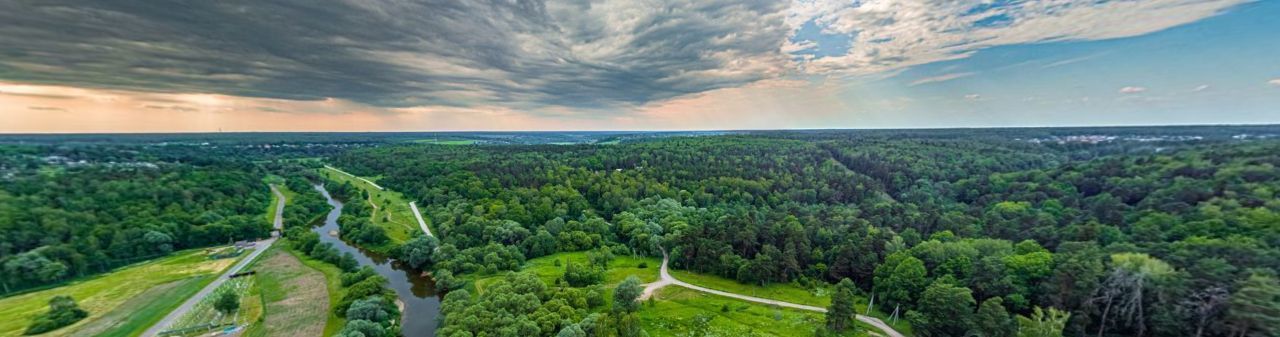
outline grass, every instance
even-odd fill
[[[471,145],[477,142],[474,140],[447,139],[417,139],[410,142],[426,144],[447,145]]]
[[[201,249],[178,252],[166,257],[125,267],[112,272],[70,283],[58,287],[6,298],[0,300],[0,328],[0,336],[19,336],[30,322],[31,318],[47,310],[49,299],[57,295],[71,295],[81,307],[89,312],[91,316],[72,325],[47,333],[41,336],[129,336],[138,335],[208,283],[220,272],[234,263],[239,259],[209,260]]]
[[[707,294],[676,286],[668,286],[658,291],[653,301],[645,303],[639,313],[642,327],[652,336],[696,336],[700,326],[705,326],[706,336],[814,336],[815,330],[825,323],[824,315],[820,313],[778,307],[748,302]],[[866,336],[865,332],[845,334],[847,336]],[[710,318],[703,324],[699,324],[698,318]]]
[[[256,277],[248,276],[229,280],[221,285],[207,296],[201,299],[192,309],[172,323],[167,329],[185,328],[213,322],[238,326],[244,326],[257,322],[263,311],[260,293],[256,284]],[[214,309],[214,304],[223,294],[228,293],[237,293],[240,303],[240,308],[234,312],[228,317]],[[220,328],[201,331],[195,331],[185,334],[185,336],[198,336],[214,330],[222,330]]]
[[[291,247],[282,250],[299,261],[305,266],[312,270],[320,272],[324,277],[324,281],[328,296],[328,305],[325,307],[327,315],[322,336],[332,336],[338,333],[345,324],[345,319],[335,314],[334,311],[340,301],[346,294],[346,290],[341,284],[341,278],[342,270],[335,266],[326,262],[314,259],[300,252],[298,252]]]
[[[688,283],[708,288],[751,296],[821,307],[828,307],[831,301],[830,295],[831,291],[829,287],[822,287],[811,289],[807,289],[796,284],[788,283],[773,283],[762,286],[742,283],[714,275],[697,273],[684,270],[668,270],[673,277]]]
[[[271,193],[272,199],[270,200],[265,218],[268,224],[273,224],[277,206],[277,198],[275,193]],[[286,203],[294,199],[297,194],[286,187],[282,184],[276,184],[276,188],[280,191],[281,194],[285,196]]]
[[[255,324],[246,331],[245,336],[250,337],[285,336],[317,336],[323,333],[327,319],[330,300],[324,273],[304,265],[299,259],[277,247],[270,250],[253,266],[261,293],[261,299],[264,307],[261,324]]]
[[[832,290],[832,285],[825,285],[821,287],[806,288],[794,283],[771,283],[763,286],[751,284],[745,284],[729,279],[713,275],[696,273],[691,271],[670,269],[669,271],[673,277],[685,282],[698,286],[750,296],[821,307],[826,307],[830,306]],[[910,336],[910,326],[904,320],[900,319],[897,324],[890,324],[898,331]],[[866,312],[867,299],[859,296],[856,300],[855,309],[860,314]],[[868,315],[879,318],[888,323],[888,315],[877,308]]]
[[[417,236],[425,235],[419,226],[406,198],[400,193],[388,189],[380,190],[365,181],[349,176],[328,168],[324,168],[319,171],[328,179],[338,183],[349,183],[369,193],[370,198],[366,202],[375,206],[370,219],[372,223],[385,229],[392,244],[399,245]],[[375,178],[366,177],[365,178],[376,182]],[[428,221],[428,226],[430,226],[429,220],[424,217],[424,221]]]
[[[627,277],[633,275],[637,276],[643,284],[656,281],[659,277],[660,260],[652,257],[615,256],[611,261],[602,284],[611,289]],[[565,266],[571,261],[576,263],[587,264],[586,252],[568,252],[550,255],[529,260],[521,267],[521,272],[531,272],[546,284],[555,285],[555,280],[563,276]],[[503,275],[486,275],[471,282],[476,290],[481,292],[489,285],[501,279]],[[647,268],[638,268],[639,263],[647,263]],[[560,266],[556,266],[556,260],[560,260]]]

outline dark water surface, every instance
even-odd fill
[[[321,242],[331,243],[340,253],[352,253],[360,266],[370,266],[380,275],[389,280],[389,288],[393,289],[404,304],[402,328],[403,335],[409,337],[429,337],[434,336],[440,301],[436,293],[432,280],[409,268],[393,262],[388,257],[353,246],[329,234],[332,231],[339,231],[338,220],[343,208],[343,203],[335,199],[321,186],[315,186],[333,208],[328,214],[322,227],[313,227],[312,231],[319,234]]]

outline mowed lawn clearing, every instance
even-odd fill
[[[425,235],[420,228],[406,198],[401,193],[387,189],[380,190],[367,182],[326,167],[318,171],[329,180],[339,183],[349,183],[369,193],[369,199],[360,201],[373,206],[371,220],[373,224],[383,227],[391,241],[396,244],[401,244],[416,236]],[[424,220],[430,226],[430,220],[424,216]],[[365,177],[373,182],[376,178]]]
[[[829,287],[818,287],[811,289],[807,289],[795,284],[785,283],[772,283],[762,286],[742,283],[715,275],[698,273],[685,270],[669,269],[671,276],[687,283],[707,288],[751,296],[827,308],[831,301],[831,291]]]
[[[261,324],[255,324],[246,332],[245,336],[253,337],[272,336],[319,336],[323,335],[329,314],[329,294],[324,273],[306,266],[297,258],[279,248],[272,248],[251,268],[257,272],[256,276],[265,306]]]
[[[772,306],[744,301],[703,293],[677,286],[668,286],[659,290],[652,301],[644,302],[639,312],[641,324],[650,336],[792,336],[803,337],[814,336],[817,328],[824,326],[825,320],[824,315],[820,313]],[[845,334],[847,336],[865,336],[866,332]]]
[[[649,257],[642,257],[620,256],[615,255],[614,259],[610,262],[602,284],[611,289],[627,277],[633,275],[637,276],[643,284],[655,281],[659,278],[660,259]],[[550,255],[529,260],[521,267],[521,272],[530,272],[534,274],[547,285],[552,286],[556,284],[555,280],[562,277],[568,262],[572,262],[584,265],[589,262],[585,252],[569,252]],[[502,278],[505,273],[498,275],[490,275],[476,280],[473,284],[477,291],[483,291],[485,287]],[[641,263],[645,264],[646,268],[640,268]],[[560,266],[555,266],[558,259]]]
[[[58,287],[11,297],[0,300],[0,336],[20,336],[35,316],[48,310],[48,299],[58,295],[70,295],[76,300],[80,307],[88,311],[90,316],[72,325],[40,336],[131,336],[139,334],[205,285],[212,281],[216,275],[236,262],[238,258],[210,260],[201,248],[175,253],[171,256],[122,268],[118,270]]]
[[[710,274],[704,274],[683,270],[669,269],[670,274],[675,278],[690,284],[712,289],[756,297],[826,308],[830,306],[833,286],[824,284],[818,287],[806,288],[794,283],[771,283],[763,286],[744,283]],[[911,332],[910,325],[901,319],[895,324],[890,324],[896,330],[909,336]],[[858,297],[854,306],[857,313],[865,314],[868,300],[862,297]],[[870,312],[869,316],[879,318],[889,323],[888,315],[881,311],[882,307],[878,305]]]
[[[346,294],[346,289],[341,284],[341,278],[342,270],[336,266],[323,261],[317,260],[297,251],[290,246],[281,247],[281,253],[286,253],[293,257],[312,270],[318,271],[323,274],[328,297],[327,301],[328,305],[325,309],[327,315],[322,336],[332,336],[337,334],[345,324],[346,320],[342,317],[337,315],[334,311],[340,301]]]

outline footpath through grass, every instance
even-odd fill
[[[831,286],[825,286],[808,289],[792,283],[773,283],[762,286],[742,283],[714,275],[696,273],[691,271],[670,269],[669,271],[672,276],[682,281],[695,285],[718,290],[750,296],[821,307],[828,307],[831,302]],[[866,302],[860,299],[859,303]]]
[[[121,268],[115,271],[54,288],[1,299],[0,300],[0,336],[20,336],[33,317],[48,310],[48,299],[58,295],[70,295],[76,300],[80,307],[88,311],[90,316],[72,325],[40,336],[134,336],[140,334],[205,285],[212,281],[215,276],[236,262],[238,258],[210,260],[201,248],[174,253],[166,257]]]
[[[820,313],[779,307],[749,302],[703,293],[677,286],[668,286],[658,291],[655,300],[645,302],[639,313],[641,324],[650,336],[787,336],[807,337],[814,336],[817,329],[825,324],[824,315]],[[849,333],[842,336],[867,336],[865,331]]]
[[[326,167],[318,170],[325,178],[338,183],[349,183],[369,193],[369,199],[361,200],[374,208],[370,218],[373,224],[384,228],[392,243],[401,244],[417,236],[425,235],[420,228],[406,198],[401,193],[387,189],[380,190],[367,182]],[[376,177],[364,177],[376,182]],[[428,226],[430,226],[429,220],[425,216],[423,221],[428,221]]]
[[[271,199],[269,203],[265,217],[268,224],[273,224],[274,222],[277,206],[277,197],[275,193],[271,193]],[[280,193],[285,196],[286,204],[296,197],[297,193],[289,189],[282,182],[274,184]]]
[[[751,284],[746,284],[714,275],[697,273],[685,270],[670,269],[671,276],[687,283],[707,288],[756,297],[826,308],[830,306],[833,289],[833,285],[824,284],[816,287],[807,288],[795,283],[771,283],[763,286]],[[910,336],[911,328],[904,320],[900,319],[897,324],[890,324],[895,330]],[[860,314],[865,314],[868,300],[862,297],[857,297],[854,309]],[[868,316],[880,318],[889,324],[888,315],[880,311],[878,306]]]

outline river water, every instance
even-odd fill
[[[316,188],[333,208],[328,214],[322,227],[313,227],[312,231],[319,234],[321,242],[331,243],[340,253],[352,253],[361,266],[370,266],[380,275],[386,278],[389,282],[388,286],[395,291],[400,301],[404,304],[402,330],[403,335],[407,337],[429,337],[434,336],[440,301],[436,293],[433,281],[428,277],[423,276],[418,272],[394,262],[387,257],[355,247],[329,234],[339,231],[338,220],[343,208],[343,203],[335,199],[321,186],[317,184]]]

